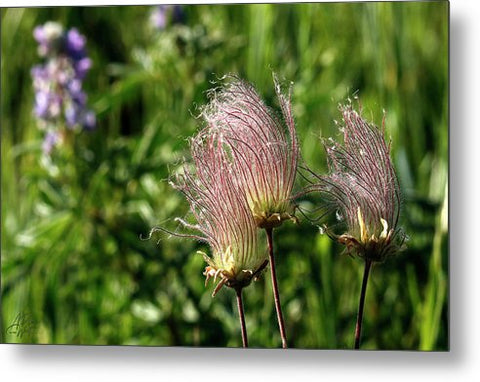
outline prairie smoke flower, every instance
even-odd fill
[[[209,134],[218,136],[220,146],[231,167],[232,182],[240,193],[244,194],[257,227],[265,229],[267,236],[273,291],[283,348],[287,348],[287,343],[276,277],[273,250],[273,229],[281,225],[285,219],[294,219],[291,194],[297,170],[298,148],[294,122],[291,110],[291,85],[286,96],[281,90],[280,85],[274,75],[275,88],[282,112],[282,118],[263,102],[253,86],[235,77],[219,91],[212,91],[211,102],[202,110]]]
[[[198,232],[198,235],[187,235],[202,241],[206,242],[210,245],[212,256],[202,253],[208,265],[205,270],[206,282],[211,278],[220,280],[214,291],[213,296],[225,285],[240,290],[254,279],[267,264],[265,251],[260,250],[255,222],[250,212],[245,196],[236,189],[230,176],[231,168],[219,143],[216,136],[203,131],[191,140],[190,146],[194,169],[190,170],[185,165],[183,174],[177,176],[176,181],[171,184],[184,194],[190,205],[190,210],[198,224],[193,225],[182,219],[178,219],[183,226]]]
[[[208,131],[204,130],[191,140],[190,148],[194,168],[191,170],[185,165],[183,175],[178,175],[172,185],[184,194],[190,205],[190,210],[196,220],[197,224],[193,225],[179,218],[183,226],[199,233],[190,235],[180,235],[194,238],[206,242],[210,245],[212,255],[208,256],[202,252],[204,258],[208,265],[205,269],[206,285],[210,278],[220,279],[212,295],[213,296],[225,285],[235,289],[241,327],[243,347],[248,347],[248,341],[242,301],[242,289],[256,279],[268,263],[265,252],[259,249],[256,225],[246,200],[245,195],[236,189],[231,177],[231,167],[222,148],[222,139]]]
[[[354,110],[351,105],[341,106],[344,124],[342,128],[344,140],[343,146],[332,140],[324,142],[329,162],[330,175],[319,177],[320,183],[311,186],[309,190],[319,190],[330,201],[337,212],[337,217],[340,221],[345,223],[346,229],[344,233],[339,235],[333,233],[331,229],[325,227],[328,234],[340,243],[345,245],[348,253],[353,253],[365,259],[372,261],[382,261],[389,255],[394,254],[402,249],[405,237],[398,225],[401,202],[400,189],[397,177],[390,156],[390,145],[385,142],[384,131],[365,121],[359,113]]]
[[[282,93],[278,82],[275,77],[276,90],[283,116],[282,120],[270,107],[266,106],[254,88],[246,82],[234,77],[232,81],[218,92],[212,92],[211,103],[202,111],[209,129],[222,139],[223,147],[231,163],[234,183],[245,194],[256,223],[259,228],[273,228],[281,225],[284,220],[292,218],[291,194],[296,174],[298,157],[298,147],[294,123],[291,111],[291,87],[286,96]]]
[[[59,133],[59,124],[63,122],[70,128],[81,126],[85,129],[90,130],[94,128],[96,123],[94,113],[86,108],[87,96],[82,89],[82,82],[92,64],[85,51],[86,39],[74,28],[66,32],[60,24],[53,22],[48,22],[42,26],[37,26],[33,33],[35,40],[39,43],[38,54],[46,59],[44,64],[34,66],[31,71],[35,96],[34,113],[40,121],[40,128],[47,130],[44,145],[44,152],[49,153],[58,141]]]
[[[338,236],[325,226],[328,235],[345,246],[348,253],[354,253],[365,260],[365,265],[359,301],[358,312],[355,328],[354,348],[359,350],[365,298],[369,274],[373,262],[381,262],[388,256],[394,254],[402,249],[405,236],[398,226],[401,201],[399,183],[390,156],[390,144],[385,143],[384,132],[367,122],[350,104],[340,107],[344,124],[341,129],[344,139],[343,145],[332,140],[324,142],[329,162],[330,175],[318,176],[320,182],[309,187],[307,191],[320,191],[336,210],[338,219],[346,225],[346,231]]]

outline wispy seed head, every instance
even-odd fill
[[[334,141],[324,142],[329,162],[330,175],[324,176],[319,176],[320,181],[315,187],[322,192],[332,204],[338,215],[345,224],[346,230],[343,234],[337,235],[327,228],[327,233],[346,246],[348,251],[373,261],[382,261],[386,256],[394,254],[403,248],[404,235],[398,227],[401,200],[399,183],[390,156],[390,145],[385,142],[384,132],[368,122],[349,104],[341,107],[343,122],[341,129],[343,133],[343,145]]]
[[[216,136],[231,165],[232,181],[244,193],[255,220],[257,227],[264,228],[279,226],[283,220],[291,218],[291,194],[297,170],[298,146],[291,108],[291,87],[286,95],[282,93],[279,84],[275,77],[276,91],[282,111],[281,117],[263,102],[253,86],[233,76],[230,82],[219,90],[212,91],[210,104],[203,109],[203,116],[207,123],[209,132]]]
[[[208,278],[220,279],[214,294],[224,285],[235,287],[242,287],[248,285],[258,274],[266,264],[266,253],[259,248],[256,226],[248,205],[245,196],[237,191],[230,177],[231,167],[218,143],[218,137],[201,131],[190,143],[193,171],[184,166],[184,174],[178,176],[172,184],[184,194],[190,205],[190,210],[197,224],[190,224],[183,220],[179,219],[185,227],[197,231],[199,235],[194,235],[197,239],[207,242],[211,249],[211,256],[203,255],[208,265],[204,274]]]

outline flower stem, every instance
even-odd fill
[[[360,345],[360,341],[362,325],[364,305],[365,298],[370,268],[371,268],[372,261],[367,259],[365,262],[365,266],[362,284],[359,303],[357,319],[355,330],[355,342],[354,349],[359,349]]]
[[[244,314],[242,296],[242,288],[235,288],[237,300],[237,304],[239,315],[240,322],[241,326],[242,338],[243,347],[246,348],[248,347],[248,341],[246,327]]]
[[[275,267],[275,264],[273,250],[273,228],[266,228],[267,239],[268,243],[269,253],[269,259],[271,271],[271,275],[274,298],[277,315],[278,322],[281,336],[282,346],[285,350],[287,347],[287,341],[284,323],[283,317],[278,289]]]

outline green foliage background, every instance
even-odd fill
[[[381,125],[383,109],[387,112],[386,127],[404,194],[402,225],[410,237],[407,250],[373,269],[367,294],[362,349],[399,349],[448,350],[448,2],[386,3],[355,3],[227,5],[184,6],[185,24],[169,24],[164,31],[153,30],[147,23],[152,7],[78,7],[2,9],[1,104],[2,238],[2,342],[187,346],[242,346],[233,291],[225,289],[212,300],[212,285],[204,287],[203,258],[194,252],[205,247],[195,242],[158,235],[149,240],[141,240],[156,224],[175,229],[174,217],[185,215],[188,205],[167,183],[168,175],[188,153],[187,138],[197,131],[196,106],[204,104],[212,81],[227,73],[237,73],[254,84],[269,104],[276,106],[271,70],[294,83],[293,106],[304,161],[318,172],[326,171],[325,155],[318,137],[336,136],[334,120],[340,118],[336,105],[358,92],[366,117]],[[290,348],[351,348],[363,266],[362,261],[339,255],[343,251],[303,218],[300,225],[284,224],[276,233],[277,270]],[[98,128],[94,133],[80,133],[53,155],[51,164],[42,159],[42,135],[32,114],[33,100],[30,67],[40,62],[32,32],[35,26],[50,20],[60,21],[66,28],[77,27],[88,39],[88,52],[95,63],[84,85],[97,116]],[[254,347],[280,347],[269,277],[264,277],[244,291],[249,344]],[[21,312],[29,314],[36,325],[20,337],[7,328]]]

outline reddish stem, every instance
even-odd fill
[[[287,347],[287,341],[286,334],[283,317],[278,289],[275,267],[275,264],[273,250],[273,228],[266,228],[267,239],[268,243],[269,253],[269,259],[270,263],[272,284],[274,296],[275,305],[277,314],[277,318],[279,326],[282,343],[282,346],[285,350]]]
[[[246,348],[248,347],[248,341],[246,327],[244,314],[242,296],[242,288],[236,288],[237,305],[238,309],[241,327],[242,339],[243,347]]]
[[[371,260],[365,260],[365,266],[360,297],[356,324],[355,331],[355,342],[354,349],[359,349],[360,345],[360,341],[362,326],[364,306],[365,297],[369,274],[370,269],[372,264]]]

